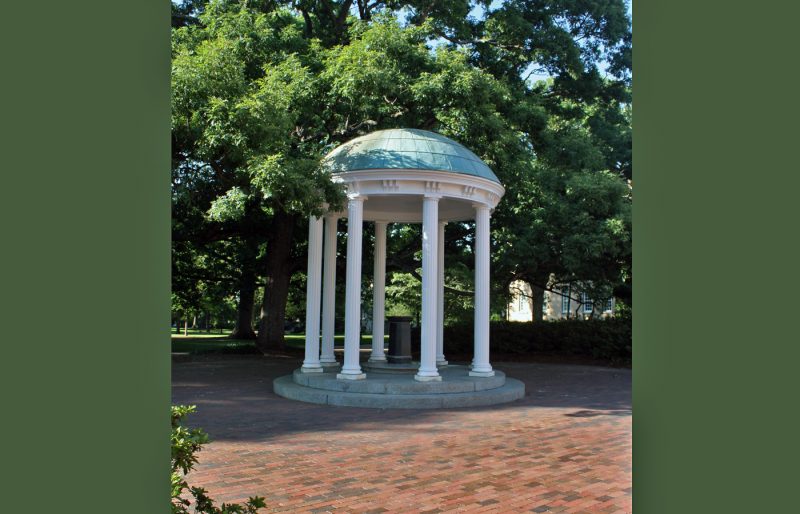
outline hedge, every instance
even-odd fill
[[[630,318],[612,318],[593,320],[565,320],[545,322],[522,322],[494,321],[490,323],[491,352],[499,354],[537,354],[587,356],[619,364],[627,364],[631,362],[632,350],[632,326]],[[444,327],[445,354],[471,354],[473,350],[473,329],[472,324]]]

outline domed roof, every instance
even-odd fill
[[[376,131],[354,139],[340,146],[327,155],[322,162],[335,173],[343,173],[354,171],[386,169],[423,170],[443,171],[475,176],[490,180],[499,184],[499,180],[489,167],[471,151],[459,143],[434,132],[416,129],[391,129]]]

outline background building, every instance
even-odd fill
[[[545,291],[544,296],[543,308],[539,319],[548,320],[569,319],[587,319],[591,317],[608,317],[613,316],[615,302],[613,298],[595,301],[585,293],[577,291],[577,288],[566,287],[554,289],[558,292],[550,291]],[[510,300],[507,306],[506,319],[510,321],[533,321],[533,289],[529,283],[517,280],[509,285]]]

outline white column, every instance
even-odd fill
[[[360,346],[361,270],[363,218],[363,203],[366,198],[359,195],[351,195],[348,201],[348,234],[346,264],[345,330],[345,348],[344,361],[341,371],[337,376],[338,379],[358,380],[367,378],[360,368],[359,359]]]
[[[320,307],[321,293],[322,235],[323,227],[322,218],[311,216],[309,221],[307,284],[306,321],[305,358],[301,368],[301,372],[323,372],[319,357],[320,349]]]
[[[489,317],[490,313],[489,296],[490,244],[489,238],[490,234],[490,215],[488,206],[481,204],[476,204],[476,227],[474,249],[475,258],[474,341],[474,357],[470,376],[485,377],[494,376],[494,372],[489,362]]]
[[[437,273],[438,277],[437,290],[437,328],[436,351],[436,361],[437,367],[449,365],[445,357],[443,351],[443,333],[444,311],[444,237],[446,222],[440,221],[438,227],[437,248]]]
[[[384,330],[385,296],[386,252],[386,242],[387,222],[375,221],[375,230],[374,265],[373,290],[373,312],[372,351],[369,362],[386,362],[386,357],[384,351]]]
[[[441,381],[436,364],[437,287],[438,277],[437,269],[438,209],[438,196],[426,195],[423,201],[422,286],[421,337],[420,367],[414,378],[419,381]]]
[[[320,361],[323,367],[335,366],[338,364],[335,358],[334,351],[335,307],[335,290],[337,239],[337,227],[338,215],[330,214],[325,216],[324,239],[323,272],[322,327],[322,347]]]

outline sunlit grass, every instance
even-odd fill
[[[209,333],[202,330],[190,329],[185,337],[183,331],[179,334],[172,332],[171,336],[172,352],[201,353],[256,353],[255,341],[248,340],[229,339],[225,333]],[[285,334],[285,341],[289,349],[303,349],[305,344],[305,334]],[[371,347],[372,341],[372,334],[363,334],[361,338],[361,346]],[[335,347],[344,347],[344,334],[334,336]],[[385,341],[388,342],[388,336],[385,336]]]

